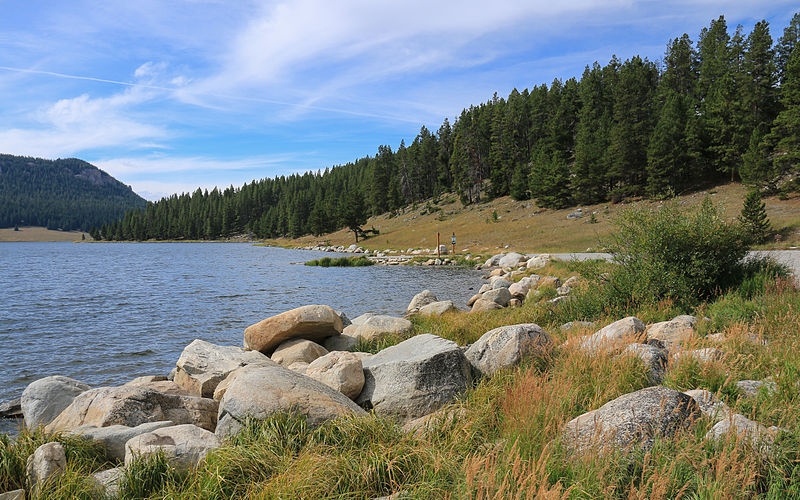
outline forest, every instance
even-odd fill
[[[663,198],[727,181],[741,181],[765,193],[788,193],[800,189],[800,47],[800,12],[774,41],[767,21],[759,21],[748,34],[739,26],[731,31],[723,16],[711,21],[694,42],[687,33],[668,42],[663,58],[655,62],[638,56],[622,61],[615,56],[607,64],[586,66],[582,76],[512,91],[505,99],[495,94],[487,102],[464,109],[451,125],[447,117],[435,133],[424,126],[410,144],[380,145],[376,154],[321,171],[254,181],[241,187],[173,195],[93,230],[94,238],[120,240],[175,239],[219,239],[243,234],[263,238],[324,234],[345,227],[357,230],[370,215],[392,212],[446,192],[457,192],[465,205],[507,195],[517,200],[534,199],[539,206],[550,208],[622,200],[632,197]]]
[[[29,226],[44,226],[49,229],[86,231],[119,220],[128,211],[145,208],[147,202],[132,191],[130,187],[121,183],[103,171],[84,161],[76,159],[60,159],[55,161],[36,158],[7,155],[0,155],[0,227]]]

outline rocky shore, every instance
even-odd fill
[[[718,348],[691,349],[698,323],[707,320],[688,315],[649,325],[634,317],[623,318],[586,335],[571,336],[559,346],[552,335],[534,323],[511,324],[487,331],[474,343],[464,346],[432,334],[417,331],[407,317],[474,313],[515,306],[555,293],[553,307],[570,298],[572,288],[581,284],[577,276],[564,280],[530,273],[547,265],[550,256],[513,253],[494,255],[478,267],[490,271],[480,291],[467,302],[468,312],[426,290],[411,298],[404,318],[367,313],[351,320],[345,314],[326,305],[307,305],[267,318],[244,329],[243,347],[217,345],[198,339],[186,346],[168,376],[142,376],[118,387],[92,387],[64,376],[51,376],[33,382],[24,390],[18,405],[0,407],[4,416],[22,415],[27,429],[43,427],[46,432],[79,436],[100,444],[119,467],[94,474],[99,492],[113,496],[125,466],[140,458],[162,452],[176,469],[192,468],[254,418],[259,421],[279,412],[299,412],[313,425],[332,419],[363,415],[370,411],[396,419],[406,432],[423,433],[427,422],[455,411],[451,405],[478,381],[523,362],[548,357],[554,349],[577,349],[591,356],[638,357],[648,370],[651,387],[625,394],[568,422],[560,435],[574,453],[600,448],[617,451],[652,447],[655,439],[693,428],[702,416],[715,422],[705,437],[718,440],[732,432],[744,437],[754,447],[768,454],[779,429],[766,427],[732,411],[705,388],[682,392],[658,385],[677,360],[690,357],[704,364],[728,355]],[[37,448],[27,461],[28,494],[34,495],[40,484],[66,468],[64,446],[53,441]],[[771,381],[741,380],[737,384],[744,395],[776,389]],[[358,350],[387,338],[406,339],[372,354]],[[590,322],[562,324],[562,332],[595,329]],[[2,500],[25,497],[22,490],[0,494]]]

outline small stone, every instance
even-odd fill
[[[758,380],[740,380],[736,384],[740,394],[746,397],[756,397],[762,389],[768,395],[775,393],[777,390],[777,386],[774,382],[768,381],[767,382]]]

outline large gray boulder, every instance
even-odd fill
[[[94,473],[91,477],[95,484],[99,495],[102,498],[115,498],[119,496],[120,486],[124,476],[125,467],[117,467],[105,470]],[[124,459],[124,452],[123,454],[123,461]]]
[[[92,388],[88,385],[65,376],[56,375],[43,378],[35,381],[28,385],[22,394],[20,402],[26,428],[32,429],[40,425],[47,425],[53,420],[80,394]]]
[[[353,349],[358,342],[357,338],[344,334],[340,334],[329,337],[323,341],[322,345],[328,352],[337,351],[349,351]]]
[[[310,363],[319,357],[329,353],[326,349],[317,343],[304,339],[290,339],[280,344],[275,350],[271,356],[271,360],[283,366],[288,366],[296,362]]]
[[[725,418],[729,415],[730,411],[727,405],[716,397],[712,392],[704,389],[694,389],[683,393],[693,398],[698,405],[701,411],[703,416],[717,422]]]
[[[134,437],[125,444],[125,466],[130,465],[135,459],[159,453],[163,453],[171,464],[177,469],[186,470],[196,465],[205,458],[209,451],[220,446],[220,441],[214,433],[191,424],[186,424],[162,428]]]
[[[308,365],[304,372],[306,376],[321,382],[351,399],[355,398],[360,394],[364,384],[364,373],[361,359],[356,355],[350,352],[334,351],[316,359]]]
[[[130,427],[122,425],[113,425],[105,427],[98,427],[91,425],[82,426],[68,433],[76,435],[97,443],[101,444],[109,457],[122,461],[125,459],[125,444],[131,439],[139,435],[151,432],[161,428],[173,426],[176,425],[170,421],[162,421],[158,422],[150,422],[139,425],[135,427]]]
[[[694,327],[696,320],[695,316],[682,315],[674,318],[672,320],[653,324],[648,327],[646,332],[648,341],[657,340],[663,343],[667,348],[671,349],[686,343],[691,339],[694,333]]]
[[[541,328],[537,324],[527,323],[500,327],[489,331],[484,334],[465,351],[465,356],[476,371],[485,376],[490,376],[499,370],[516,365],[524,358],[532,356],[546,356],[550,351],[553,345],[551,337]]]
[[[449,300],[444,301],[439,301],[428,304],[420,308],[418,312],[421,316],[430,316],[437,317],[442,315],[448,312],[453,312],[457,311],[455,304]]]
[[[216,387],[229,373],[238,368],[253,363],[271,363],[270,358],[257,351],[247,351],[241,348],[233,346],[221,346],[197,339],[189,344],[182,352],[176,364],[175,383],[184,388],[189,394],[208,398],[212,397]]]
[[[408,306],[406,311],[406,315],[416,314],[419,310],[422,307],[435,302],[438,302],[439,300],[434,293],[426,289],[414,296]]]
[[[515,268],[519,266],[528,260],[525,256],[515,252],[510,252],[504,256],[498,261],[498,265],[503,268]]]
[[[497,254],[493,256],[486,260],[482,267],[485,269],[493,267],[498,266],[501,259],[507,254],[503,253],[500,253],[502,254]]]
[[[677,391],[661,386],[655,386],[621,396],[596,409],[579,416],[567,423],[563,435],[564,444],[570,449],[579,452],[595,447],[622,450],[637,447],[648,450],[652,447],[657,436],[669,437],[682,430],[688,429],[700,416],[700,410],[696,402],[691,397]]]
[[[223,439],[237,433],[248,418],[262,420],[277,412],[296,411],[306,416],[312,424],[339,417],[350,415],[361,415],[366,413],[345,395],[312,378],[296,373],[279,365],[249,365],[238,370],[232,374],[226,390],[220,401],[216,435]]]
[[[471,367],[458,344],[431,334],[421,334],[386,349],[362,361],[364,370],[365,382],[364,387],[356,402],[367,409],[374,409],[377,413],[395,416],[406,420],[420,417],[431,413],[462,394],[471,385]]]
[[[494,310],[501,309],[504,307],[493,301],[482,298],[480,298],[473,302],[470,313],[484,312]]]
[[[532,257],[526,263],[526,269],[539,269],[544,267],[550,262],[551,258],[549,254],[543,254]]]
[[[50,442],[40,446],[27,458],[26,467],[26,473],[27,481],[33,491],[33,498],[37,497],[37,492],[43,483],[47,481],[54,476],[62,473],[66,467],[66,457],[64,448],[62,444],[58,442]]]
[[[585,350],[594,351],[600,349],[604,350],[621,348],[625,345],[643,340],[645,330],[645,326],[643,322],[637,318],[630,316],[612,323],[604,327],[593,334],[580,338],[579,343],[579,347]]]
[[[65,410],[44,429],[49,432],[71,431],[85,425],[92,425],[98,427],[105,427],[117,424],[134,427],[148,422],[171,421],[177,424],[191,423],[212,431],[216,424],[218,403],[212,399],[181,395],[165,394],[150,388],[134,386],[97,388],[80,394]]]
[[[501,287],[502,288],[493,289],[482,294],[482,299],[492,301],[502,307],[507,307],[510,300],[511,300],[512,296],[508,289],[509,288]]]
[[[284,341],[293,338],[303,338],[314,341],[321,341],[330,336],[342,333],[343,327],[342,320],[336,312],[331,307],[324,305],[306,305],[268,318],[246,328],[244,334],[244,347],[268,354]]]
[[[720,440],[726,437],[730,434],[734,434],[745,439],[750,446],[757,451],[767,454],[772,450],[777,431],[766,427],[739,414],[730,413],[717,423],[706,433],[705,438],[711,440]]]
[[[667,350],[648,344],[639,344],[637,343],[628,345],[619,356],[633,356],[639,358],[644,364],[648,371],[648,379],[651,385],[656,385],[660,384],[666,372],[668,363]]]
[[[763,387],[763,389],[768,396],[778,391],[776,383],[771,381],[749,380],[741,380],[736,383],[737,388],[742,396],[749,397],[756,397]]]
[[[413,325],[409,320],[385,315],[372,315],[360,324],[356,325],[355,329],[347,333],[359,340],[366,341],[374,341],[389,335],[398,336],[407,335],[413,333]],[[353,327],[352,324],[348,329]]]

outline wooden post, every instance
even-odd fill
[[[440,257],[440,234],[441,233],[437,232],[437,257],[441,258]]]

